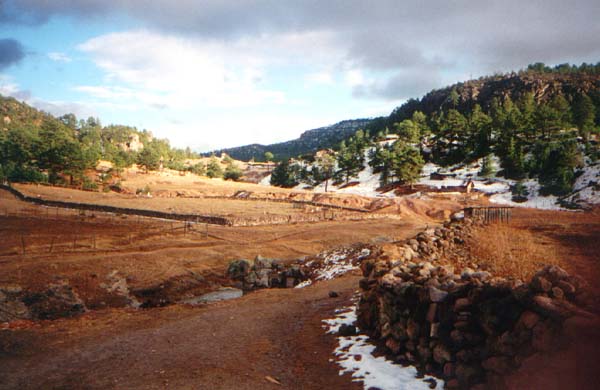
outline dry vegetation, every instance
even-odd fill
[[[468,243],[473,254],[495,273],[504,276],[514,276],[528,281],[538,269],[548,264],[559,265],[571,273],[579,274],[592,283],[600,279],[600,255],[597,248],[600,241],[600,209],[588,213],[547,211],[526,209],[514,209],[512,221],[508,224],[491,224],[478,229]]]

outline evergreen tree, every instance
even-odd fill
[[[290,165],[289,160],[283,160],[276,166],[271,175],[270,184],[274,186],[277,186],[289,188],[294,186],[298,184],[296,179],[292,168]]]
[[[525,134],[526,137],[530,140],[534,140],[537,136],[537,131],[535,115],[537,106],[534,97],[533,93],[527,92],[520,98],[519,105],[521,114],[520,123],[520,127]]]
[[[313,168],[313,177],[317,181],[325,181],[325,193],[328,189],[328,184],[334,173],[335,165],[335,157],[329,153],[323,151],[315,160],[315,165]]]
[[[555,111],[557,116],[557,120],[556,124],[559,128],[564,129],[569,129],[572,125],[572,114],[570,104],[567,100],[563,95],[559,94],[554,96],[551,100],[549,104],[551,108]]]
[[[469,137],[467,152],[473,153],[473,158],[478,158],[489,154],[491,150],[491,133],[492,119],[486,114],[482,110],[480,106],[476,104],[473,109],[468,121]]]
[[[564,140],[566,141],[555,142],[546,146],[540,164],[539,181],[542,187],[541,194],[546,195],[552,194],[560,196],[565,195],[572,191],[573,184],[575,180],[574,169],[582,164],[582,159],[574,140]]]
[[[146,172],[150,170],[156,170],[160,168],[161,155],[159,150],[156,146],[152,144],[147,144],[144,148],[139,154],[137,160],[138,165],[143,166]]]
[[[403,141],[410,143],[415,143],[419,141],[420,137],[420,131],[419,127],[416,123],[411,120],[407,119],[399,123],[394,124],[394,129],[395,127],[396,132]]]
[[[400,141],[397,141],[393,146],[391,157],[392,161],[391,168],[396,179],[403,184],[412,184],[418,180],[422,168],[424,164],[424,161],[419,151],[419,150],[408,144]]]
[[[492,160],[489,155],[487,155],[483,158],[482,162],[481,171],[480,169],[479,175],[483,177],[492,177],[495,172],[494,166],[493,165]]]
[[[594,129],[595,119],[595,108],[593,102],[587,94],[580,94],[575,98],[573,106],[573,120],[581,135],[586,139],[588,139],[590,134]]]
[[[430,134],[431,130],[429,126],[427,121],[427,117],[423,112],[419,111],[415,111],[413,114],[411,119],[413,123],[417,126],[420,136],[426,136]]]

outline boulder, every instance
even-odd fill
[[[443,365],[447,362],[451,362],[452,358],[450,351],[445,346],[441,344],[438,344],[434,347],[433,352],[433,357],[434,361],[441,365]]]
[[[546,296],[535,295],[532,300],[533,309],[537,312],[543,315],[548,316],[552,318],[559,319],[563,319],[567,318],[571,316],[578,311],[576,307],[563,300],[558,300],[550,298]]]
[[[549,292],[552,287],[552,283],[541,275],[537,275],[532,278],[531,285],[531,287],[537,292],[545,293]]]
[[[234,280],[242,280],[249,274],[250,270],[250,261],[243,259],[231,261],[228,267],[226,275],[230,278]]]
[[[533,328],[538,322],[540,318],[541,317],[537,314],[531,311],[524,311],[521,315],[518,321],[518,325],[519,325],[527,329],[533,329]]]
[[[436,287],[430,285],[429,290],[429,297],[432,302],[436,303],[443,302],[446,298],[448,296],[448,292],[441,290]]]
[[[27,305],[33,318],[42,319],[55,319],[65,317],[72,317],[84,313],[86,308],[83,302],[70,285],[66,282],[49,285],[48,289],[40,293],[32,293],[28,294],[23,298],[23,302]]]
[[[258,287],[262,287],[266,288],[270,287],[270,284],[271,278],[270,278],[272,271],[271,269],[261,269],[256,271],[256,279],[255,286]]]
[[[260,255],[257,255],[254,261],[254,265],[253,267],[256,271],[264,269],[272,269],[273,267],[274,260],[273,259],[265,258]]]

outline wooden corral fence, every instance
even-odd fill
[[[486,223],[509,223],[511,218],[511,211],[513,207],[505,206],[501,206],[485,207],[479,206],[481,207],[468,207],[464,209],[464,216],[470,218],[479,219]]]

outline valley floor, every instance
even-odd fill
[[[40,321],[18,321],[0,329],[0,389],[175,388],[188,389],[362,389],[349,375],[340,376],[332,353],[336,344],[335,336],[324,333],[321,320],[333,317],[335,309],[348,305],[360,278],[358,269],[337,279],[319,282],[302,289],[272,289],[253,292],[238,299],[197,307],[176,304],[145,309],[134,309],[109,300],[100,293],[106,276],[115,270],[127,280],[130,289],[164,288],[175,294],[190,275],[203,281],[193,293],[213,289],[226,282],[223,275],[229,261],[236,258],[252,258],[258,254],[289,260],[317,253],[325,249],[362,242],[375,244],[410,238],[435,222],[427,216],[367,221],[338,221],[245,228],[210,226],[208,236],[201,231],[186,232],[164,221],[125,219],[116,221],[70,214],[54,215],[0,193],[4,214],[0,216],[0,284],[21,286],[34,291],[59,280],[68,280],[93,310],[74,318]],[[510,226],[499,226],[490,231],[490,239],[475,235],[472,244],[479,256],[487,259],[490,267],[509,272],[531,266],[551,262],[578,273],[595,286],[600,275],[600,260],[596,245],[600,237],[599,212],[581,213],[519,210]],[[567,349],[538,361],[525,362],[521,371],[507,380],[511,388],[564,388],[565,384],[576,384],[571,388],[591,389],[598,380],[597,348],[600,344],[598,330],[594,325],[583,324]],[[72,242],[75,231],[93,241]],[[511,254],[511,264],[499,264],[505,257],[497,254]],[[329,291],[336,291],[340,296],[330,299]]]

